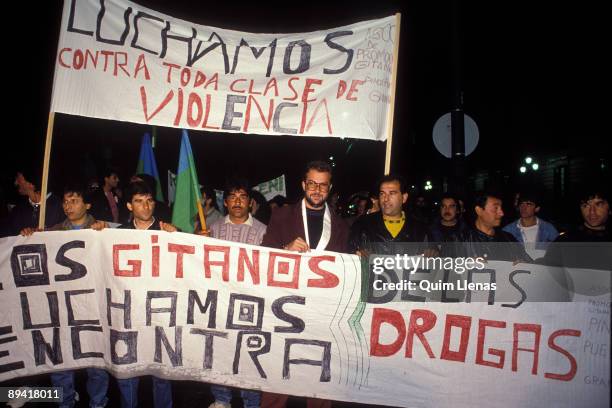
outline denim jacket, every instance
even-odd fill
[[[553,241],[557,238],[559,234],[556,228],[550,223],[536,217],[537,218],[538,228],[535,246],[536,249],[545,249],[548,247],[548,243]],[[519,225],[520,219],[510,223],[503,228],[504,231],[513,235],[519,242],[523,243],[524,241]]]

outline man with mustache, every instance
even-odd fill
[[[267,227],[250,214],[251,201],[250,190],[246,180],[233,180],[228,183],[224,191],[224,205],[228,211],[227,216],[213,223],[210,227],[210,236],[214,238],[254,245],[260,245]],[[232,391],[229,387],[218,385],[211,385],[211,391],[216,400],[208,408],[231,408]],[[243,399],[245,408],[256,408],[260,406],[261,395],[260,391],[246,390],[239,390]]]
[[[439,210],[440,216],[433,223],[430,227],[428,233],[428,238],[433,242],[446,242],[451,241],[465,230],[465,224],[461,218],[458,199],[451,195],[447,194],[441,198]]]

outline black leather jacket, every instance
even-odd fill
[[[382,212],[377,212],[362,217],[352,225],[349,241],[349,250],[352,254],[358,250],[362,251],[366,251],[371,254],[415,254],[423,251],[426,246],[427,237],[426,226],[420,222],[408,216],[398,235],[394,238],[387,229],[383,221]]]
[[[443,255],[454,257],[484,257],[489,260],[532,262],[531,258],[525,251],[524,247],[510,234],[501,230],[496,230],[493,236],[488,235],[473,227],[467,229],[456,238],[456,241],[443,245]]]

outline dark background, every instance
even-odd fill
[[[450,161],[437,152],[432,143],[432,129],[436,120],[454,107],[455,73],[460,69],[465,111],[479,124],[480,144],[465,162],[471,182],[477,174],[486,173],[486,184],[500,184],[509,194],[526,183],[539,186],[536,175],[519,175],[518,168],[526,154],[541,160],[553,154],[584,158],[590,167],[572,179],[576,186],[595,179],[608,184],[611,152],[609,125],[603,121],[609,106],[603,64],[606,51],[602,11],[577,2],[541,4],[537,2],[456,2],[446,1],[294,2],[256,2],[248,3],[144,0],[138,2],[159,12],[201,24],[252,32],[302,32],[334,27],[402,12],[402,20],[394,131],[392,170],[403,174],[415,188],[411,192],[417,195],[427,179],[433,181],[434,189],[429,194],[432,201],[441,193],[451,171]],[[373,141],[250,135],[189,131],[201,183],[221,189],[228,174],[247,174],[253,185],[285,173],[290,195],[297,196],[302,166],[311,159],[334,156],[336,164],[335,187],[346,197],[357,190],[370,189],[383,172],[385,144]],[[0,159],[3,193],[10,196],[15,168],[26,167],[41,173],[46,129],[61,14],[62,1],[50,0],[23,7],[17,4],[9,14],[27,22],[27,34],[6,33],[5,52],[12,62],[5,58],[5,128]],[[124,181],[135,171],[142,134],[151,126],[56,114],[50,173],[50,187],[60,191],[65,181],[75,175],[90,177],[106,165],[117,166]],[[158,127],[156,155],[164,189],[166,170],[176,171],[181,130]],[[459,23],[458,40],[453,47],[453,20]],[[560,198],[551,194],[550,201]]]

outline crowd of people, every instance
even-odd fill
[[[514,206],[517,216],[503,226],[504,213],[501,193],[482,192],[467,200],[448,194],[442,195],[433,218],[418,199],[408,210],[410,197],[405,180],[399,175],[386,175],[380,181],[375,193],[361,192],[351,197],[347,206],[340,206],[332,188],[332,167],[325,161],[313,161],[306,165],[301,182],[302,198],[292,205],[280,197],[268,202],[243,179],[233,179],[224,188],[223,208],[218,208],[213,190],[202,188],[202,204],[206,219],[206,227],[196,226],[196,233],[219,239],[304,253],[314,249],[362,255],[399,253],[402,243],[422,243],[424,248],[438,253],[445,250],[444,243],[460,243],[461,255],[476,256],[481,252],[495,253],[497,259],[518,262],[530,262],[543,259],[555,262],[560,254],[551,254],[548,247],[553,242],[612,242],[609,224],[610,208],[608,192],[602,188],[586,189],[575,203],[583,222],[561,233],[549,222],[539,217],[543,205],[538,195],[527,191],[518,194]],[[45,230],[101,229],[115,227],[128,229],[178,231],[170,222],[170,208],[164,202],[157,202],[155,180],[149,175],[134,175],[122,195],[118,188],[119,178],[116,171],[106,171],[96,188],[68,185],[60,198],[49,192],[46,197]],[[23,198],[2,222],[2,235],[31,235],[38,231],[38,219],[41,200],[40,187],[35,178],[23,172],[16,172],[15,185]],[[88,390],[91,406],[106,406],[110,375],[104,370],[92,368],[88,370]],[[240,390],[245,407],[286,407],[288,395],[249,390]],[[61,406],[72,407],[79,396],[74,387],[74,372],[65,371],[51,374],[52,385],[64,388],[64,400]],[[138,406],[138,377],[117,380],[123,408]],[[172,386],[170,381],[153,377],[153,400],[156,407],[172,407]],[[210,389],[215,399],[211,408],[229,408],[233,389],[215,384]],[[331,407],[331,401],[307,398],[307,407]],[[493,250],[486,245],[503,242],[502,249]]]

